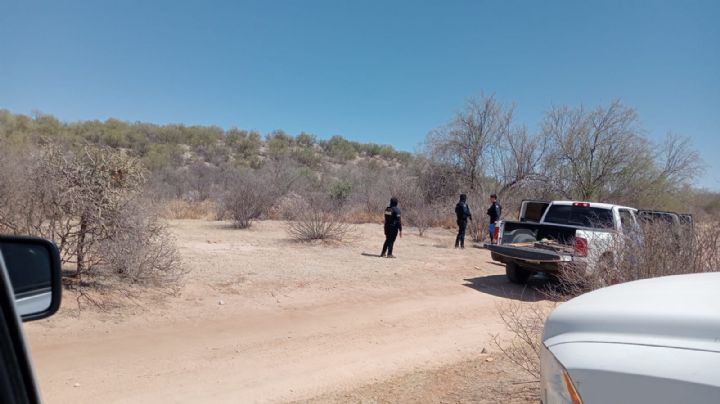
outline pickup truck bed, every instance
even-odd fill
[[[559,270],[562,263],[573,261],[574,248],[555,243],[552,244],[539,242],[532,243],[515,243],[500,245],[486,245],[486,248],[495,254],[500,262],[505,263],[513,263],[521,265],[525,268],[545,272],[553,272]]]
[[[502,237],[497,245],[493,244],[485,244],[486,248],[491,251],[494,260],[506,264],[508,276],[514,283],[523,283],[534,272],[554,273],[568,268],[586,265],[586,256],[581,252],[576,251],[576,238],[583,238],[586,244],[589,233],[600,234],[610,230],[544,223],[507,221],[502,224]]]

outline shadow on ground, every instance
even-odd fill
[[[536,275],[531,277],[526,285],[519,285],[511,283],[505,275],[488,275],[474,278],[465,279],[465,286],[486,294],[526,302],[533,302],[549,300],[547,296],[542,291],[553,283],[551,280],[541,275]]]

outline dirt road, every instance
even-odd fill
[[[449,231],[435,230],[423,238],[408,233],[396,243],[396,260],[371,257],[383,243],[380,226],[360,225],[355,242],[343,246],[307,245],[288,241],[281,222],[261,222],[248,231],[230,230],[225,223],[198,221],[177,221],[170,224],[190,273],[181,294],[161,302],[147,300],[106,313],[85,310],[79,316],[70,303],[55,318],[28,324],[27,330],[43,396],[47,403],[270,402],[299,400],[320,401],[364,401],[382,389],[384,398],[369,401],[403,401],[402,393],[393,394],[408,375],[438,371],[472,363],[481,378],[485,364],[496,378],[499,365],[486,359],[501,361],[490,342],[490,335],[504,332],[495,310],[497,302],[515,298],[533,305],[534,295],[504,281],[503,268],[492,263],[486,250],[470,248],[461,251],[450,248],[453,238]],[[505,382],[527,379],[523,375],[507,370],[502,376]],[[454,385],[432,387],[438,389],[454,389]],[[477,392],[474,401],[482,401],[483,395]],[[396,385],[388,390],[387,382],[394,380]],[[488,381],[478,380],[479,387]]]

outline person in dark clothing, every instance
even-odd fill
[[[491,206],[487,209],[487,214],[489,217],[489,223],[488,228],[490,239],[491,245],[495,242],[494,238],[495,228],[497,223],[501,216],[502,207],[497,201],[497,195],[493,193],[490,197]]]
[[[461,193],[459,202],[456,205],[455,210],[458,228],[458,233],[455,242],[455,248],[459,248],[464,249],[464,245],[465,235],[468,220],[472,220],[472,216],[469,208],[467,204],[467,196]]]
[[[384,231],[386,238],[382,250],[381,257],[394,258],[393,251],[394,242],[398,236],[402,237],[402,233],[401,212],[399,207],[397,198],[392,197],[390,201],[390,206],[387,207],[384,212]]]

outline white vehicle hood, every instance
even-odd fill
[[[559,306],[547,319],[544,330],[543,342],[549,347],[560,344],[576,342],[595,342],[632,344],[720,352],[720,273],[697,274],[672,276],[636,281],[604,288],[575,298]]]

